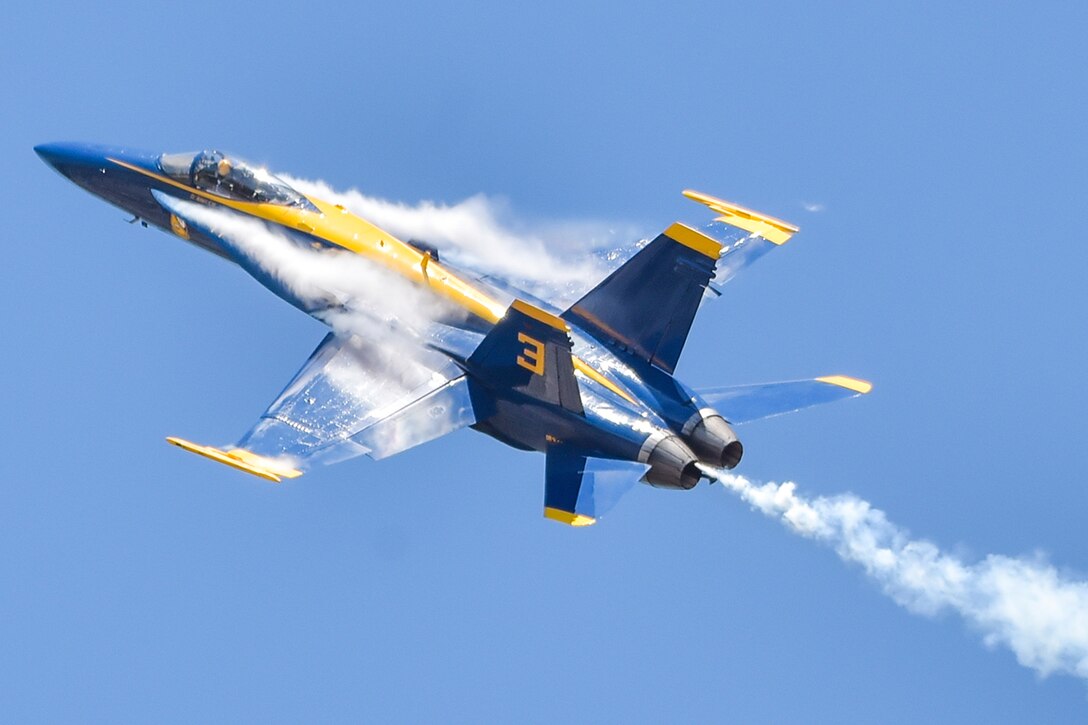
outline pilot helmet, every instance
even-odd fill
[[[232,163],[226,158],[220,158],[216,167],[218,177],[225,177],[232,171]]]

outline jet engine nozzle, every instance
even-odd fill
[[[662,432],[650,436],[644,445],[640,459],[651,466],[643,477],[643,481],[655,487],[672,489],[689,490],[697,484],[702,476],[696,455],[690,449],[678,436]]]
[[[685,441],[702,462],[719,468],[732,469],[738,465],[743,455],[743,447],[729,424],[713,409],[706,408],[698,411],[685,425],[682,434]]]

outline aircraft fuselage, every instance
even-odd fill
[[[188,168],[173,157],[120,148],[77,144],[53,144],[36,147],[37,153],[60,173],[87,190],[145,222],[241,265],[270,290],[312,315],[316,312],[257,264],[251,263],[222,237],[170,211],[171,199],[236,213],[261,222],[291,237],[300,245],[348,250],[425,289],[465,314],[458,324],[468,333],[484,333],[503,319],[510,301],[434,259],[431,254],[402,241],[337,204],[301,195],[262,171],[239,177],[239,165],[215,151],[196,155]],[[474,427],[512,446],[544,452],[563,445],[589,456],[642,462],[658,472],[646,478],[652,484],[672,488],[691,488],[700,478],[695,462],[733,466],[740,458],[740,445],[722,419],[706,408],[688,388],[660,369],[621,357],[591,334],[570,323],[581,408],[579,412],[517,393],[491,388],[486,380],[479,380],[476,388],[491,391]],[[443,351],[460,364],[466,364],[473,350],[453,344]],[[702,445],[694,429],[705,431],[717,426],[710,446]]]

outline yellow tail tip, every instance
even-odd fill
[[[545,507],[544,513],[545,517],[554,520],[573,526],[579,527],[592,525],[596,523],[596,518],[551,507]]]

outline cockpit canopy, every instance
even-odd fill
[[[159,159],[159,164],[164,173],[176,180],[212,194],[240,201],[304,207],[316,210],[304,196],[263,168],[253,166],[235,157],[230,157],[217,150],[206,150],[198,153],[164,154]]]

